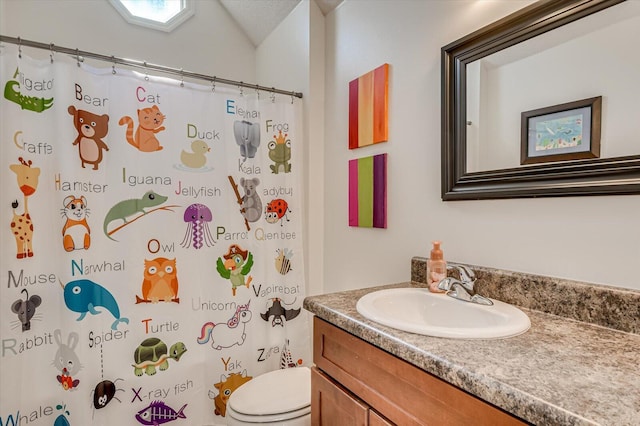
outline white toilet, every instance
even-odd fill
[[[229,398],[226,408],[226,418],[228,426],[249,425],[254,424],[288,426],[311,426],[310,406],[311,394],[311,376],[309,367],[298,367],[272,371],[256,377],[236,389]]]

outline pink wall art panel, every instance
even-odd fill
[[[348,161],[349,163],[349,226],[361,227],[387,228],[387,153]]]

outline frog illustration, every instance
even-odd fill
[[[269,157],[276,164],[270,165],[270,168],[274,174],[279,174],[281,165],[284,173],[291,173],[291,167],[290,161],[291,157],[291,143],[290,139],[287,139],[288,134],[284,133],[284,137],[281,130],[278,135],[274,135],[274,139],[268,143]]]

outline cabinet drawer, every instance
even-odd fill
[[[349,425],[358,426],[364,426],[368,425],[368,407],[338,385],[334,383],[315,367],[311,369],[312,397],[311,403],[312,421],[312,425],[317,426]]]
[[[390,354],[314,316],[314,362],[317,367],[391,421],[401,425],[485,425],[489,426],[506,425],[522,425],[526,424],[505,412]]]

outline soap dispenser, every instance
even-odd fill
[[[440,247],[441,243],[440,241],[432,241],[433,247],[430,253],[430,257],[427,262],[427,283],[430,291],[436,293],[442,293],[445,291],[438,288],[439,282],[447,276],[447,269],[446,262],[444,259],[443,252]]]

